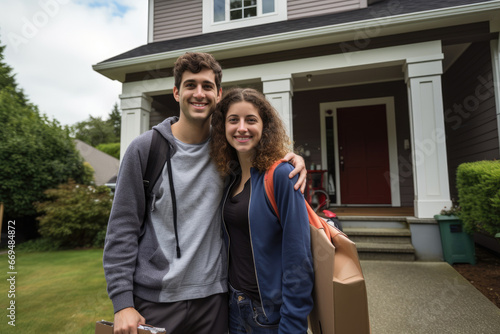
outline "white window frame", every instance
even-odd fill
[[[273,13],[262,14],[262,0],[257,0],[257,7],[258,11],[257,16],[239,19],[234,21],[229,20],[229,0],[226,0],[226,21],[214,22],[213,12],[214,6],[214,0],[203,0],[203,33],[207,33],[227,30],[241,28],[251,26],[264,24],[287,20],[287,0],[275,0],[275,12]]]

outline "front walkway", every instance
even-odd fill
[[[467,333],[500,334],[500,309],[482,294],[446,262],[408,262],[370,261],[366,260],[361,263],[367,287],[372,334],[406,334],[417,333],[422,334]]]

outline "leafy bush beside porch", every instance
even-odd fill
[[[55,247],[51,248],[99,247],[103,247],[107,224],[112,204],[113,197],[108,187],[78,184],[71,180],[67,183],[61,184],[55,189],[46,190],[45,193],[47,200],[44,202],[35,203],[35,208],[40,215],[37,219],[39,222],[39,232],[41,236]]]
[[[500,161],[482,161],[460,164],[457,170],[457,186],[460,208],[460,216],[467,232],[471,233],[476,232],[484,232],[493,236],[500,231]]]

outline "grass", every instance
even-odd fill
[[[102,249],[93,249],[89,250],[79,250],[29,253],[23,252],[16,252],[15,298],[9,298],[9,279],[8,254],[0,254],[0,268],[4,268],[0,271],[0,333],[68,333],[93,334],[95,330],[95,322],[102,319],[112,321],[113,317],[112,305],[107,295],[102,262]],[[11,300],[15,300],[15,328],[7,323],[11,320],[6,316],[10,313],[7,309]]]

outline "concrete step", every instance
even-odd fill
[[[408,261],[415,261],[415,251],[414,247],[410,244],[390,244],[384,243],[362,242],[357,242],[356,245],[358,252],[359,258],[362,260],[373,260]]]
[[[356,243],[362,242],[373,243],[403,244],[411,243],[411,233],[409,229],[397,228],[360,228],[346,227],[342,230],[348,235],[350,239]]]
[[[389,228],[404,229],[408,229],[408,225],[406,217],[390,217],[368,216],[364,217],[356,216],[338,216],[343,228]]]
[[[411,232],[405,217],[363,217],[348,216],[344,217],[339,217],[344,232],[352,241],[356,243],[359,257],[363,260],[413,261],[415,261],[415,250],[411,242]]]

